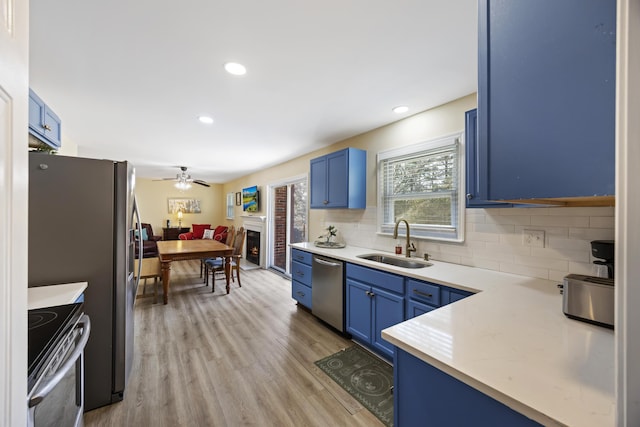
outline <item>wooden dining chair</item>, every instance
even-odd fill
[[[232,246],[235,238],[235,228],[236,227],[232,226],[228,228],[226,239],[224,243],[228,246]],[[204,258],[200,260],[200,277],[204,277],[204,281],[207,285],[208,287],[207,279],[206,274],[207,276],[207,268],[205,264],[206,259],[208,258]]]
[[[245,241],[246,233],[243,227],[240,227],[235,234],[233,245],[233,251],[231,257],[230,270],[231,268],[231,280],[235,283],[235,277],[237,276],[239,287],[241,287],[240,270],[240,260],[242,257],[242,249]],[[219,257],[217,258],[210,258],[205,261],[205,282],[208,287],[208,280],[209,272],[211,272],[212,280],[212,292],[215,292],[215,272],[224,272],[225,266],[225,262],[224,258]]]

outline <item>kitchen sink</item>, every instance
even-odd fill
[[[364,259],[385,264],[406,268],[414,269],[428,267],[433,265],[431,263],[416,259],[395,257],[383,254],[374,254],[369,254],[357,255],[358,258]]]

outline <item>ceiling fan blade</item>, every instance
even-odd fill
[[[210,187],[210,185],[204,181],[200,180],[193,180],[193,183],[196,184],[201,185],[206,187]]]

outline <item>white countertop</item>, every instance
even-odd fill
[[[87,282],[79,282],[73,283],[55,285],[43,286],[28,288],[28,310],[34,309],[69,304],[74,303],[87,287]]]
[[[477,293],[472,296],[383,330],[383,338],[404,350],[544,425],[591,426],[611,426],[615,425],[614,366],[614,331],[566,318],[562,312],[562,297],[559,293],[556,282],[431,260],[433,266],[420,269],[407,269],[360,259],[356,255],[383,251],[348,246],[343,249],[325,249],[316,247],[311,243],[298,243],[292,247],[346,261]]]

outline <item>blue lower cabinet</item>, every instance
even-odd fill
[[[407,299],[406,304],[406,314],[407,320],[417,316],[421,315],[438,308],[421,302],[410,299]]]
[[[372,334],[372,307],[370,295],[371,290],[371,286],[363,284],[354,280],[347,279],[346,284],[347,293],[346,298],[347,316],[346,320],[347,330],[353,337],[365,343],[370,343]]]
[[[300,304],[310,309],[312,308],[312,288],[294,280],[292,283],[292,298],[296,300]]]
[[[307,252],[295,249],[292,249],[291,256],[292,298],[296,300],[300,304],[312,310],[312,268],[311,264],[312,258],[312,254]]]
[[[347,278],[346,283],[347,299],[346,303],[347,321],[347,332],[351,333],[354,340],[370,348],[380,355],[390,360],[393,358],[393,346],[381,337],[382,330],[405,320],[404,311],[404,277],[374,269],[348,263],[346,267]]]
[[[371,291],[373,330],[373,334],[371,344],[376,351],[393,359],[394,346],[381,337],[381,331],[389,327],[404,321],[404,298],[395,294],[383,290],[378,288],[372,287]]]
[[[452,289],[444,288],[442,291],[441,296],[443,300],[443,305],[449,304],[465,298],[469,296],[473,295],[473,293],[457,289]]]
[[[394,370],[394,425],[403,427],[424,426],[459,426],[492,427],[499,426],[532,427],[541,425],[492,398],[406,352],[395,347]]]

